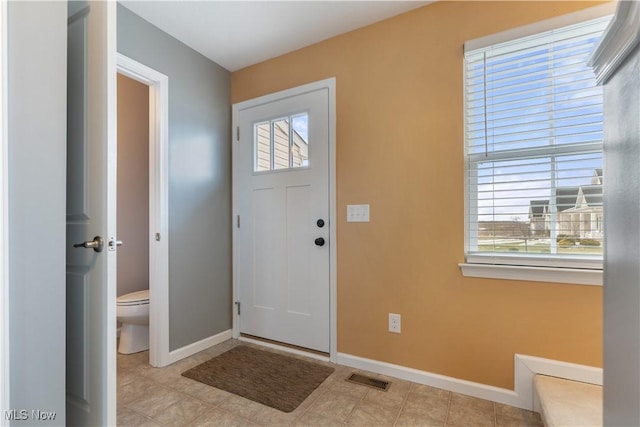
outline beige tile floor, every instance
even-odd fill
[[[118,355],[118,399],[117,424],[121,426],[373,426],[543,426],[537,413],[393,378],[367,373],[381,379],[392,381],[390,389],[384,392],[343,381],[354,369],[330,364],[336,370],[292,413],[285,413],[181,376],[182,372],[240,344],[235,340],[230,340],[163,368],[153,368],[148,363],[148,352],[131,355]]]

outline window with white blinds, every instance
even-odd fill
[[[603,216],[603,95],[587,62],[609,21],[607,17],[465,52],[465,131],[467,172],[467,262],[519,265],[562,266],[597,268],[601,265],[604,237],[602,224]]]

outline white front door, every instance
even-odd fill
[[[236,251],[240,333],[325,352],[330,351],[330,260],[329,181],[329,89],[325,87],[296,95],[280,94],[271,95],[268,101],[260,100],[246,101],[236,106],[238,132],[235,150],[234,171],[236,182]]]
[[[67,425],[115,425],[116,327],[115,265],[116,259],[115,247],[109,246],[109,239],[115,232],[115,78],[115,22],[116,2],[90,2],[70,2],[68,30],[67,208],[66,325],[66,413]]]

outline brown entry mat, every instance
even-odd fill
[[[185,371],[182,375],[206,384],[238,395],[285,412],[291,412],[311,394],[335,369],[287,356],[240,345],[195,367]]]

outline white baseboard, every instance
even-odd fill
[[[231,339],[231,331],[230,329],[209,337],[208,337],[199,341],[178,349],[169,352],[168,355],[167,365],[178,361],[215,345]]]
[[[342,353],[338,353],[338,363],[347,366],[447,390],[529,410],[535,410],[534,401],[535,397],[533,380],[534,374],[542,374],[596,384],[602,384],[602,369],[588,366],[517,354],[515,356],[515,390],[511,390],[469,381],[383,362]]]

